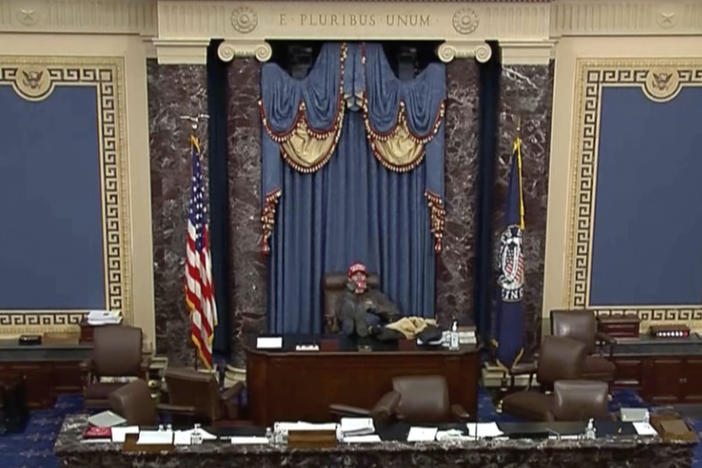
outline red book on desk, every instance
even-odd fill
[[[111,438],[111,427],[101,427],[89,425],[83,433],[83,439],[107,439]]]

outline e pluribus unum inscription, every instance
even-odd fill
[[[430,27],[432,19],[431,15],[427,14],[399,13],[378,14],[372,13],[300,13],[291,14],[284,13],[279,13],[278,18],[279,26],[324,27],[394,27],[399,28],[410,27],[414,28],[419,27]]]

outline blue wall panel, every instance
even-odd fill
[[[657,103],[647,99],[639,87],[604,87],[602,93],[590,295],[590,305],[652,305],[701,304],[702,298],[702,88],[684,88],[676,98],[669,102]]]
[[[32,102],[21,99],[9,85],[0,87],[0,197],[3,207],[0,234],[0,309],[78,309],[105,308],[97,108],[95,87],[57,86],[45,101]]]

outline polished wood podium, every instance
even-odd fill
[[[477,414],[477,392],[479,373],[478,347],[464,344],[455,352],[445,348],[421,347],[410,341],[380,342],[368,339],[355,340],[344,337],[316,337],[284,336],[282,349],[272,350],[257,349],[255,336],[246,339],[247,385],[249,418],[256,424],[269,425],[276,421],[330,421],[329,405],[335,403],[370,408],[387,392],[392,390],[392,377],[407,375],[443,375],[448,382],[450,403],[460,403],[472,416]],[[297,344],[318,344],[319,351],[294,351]]]

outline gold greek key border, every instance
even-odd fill
[[[25,99],[38,100],[25,94],[22,89],[16,85],[19,69],[42,70],[48,78],[47,91],[39,100],[46,98],[54,86],[87,86],[96,88],[97,101],[99,156],[102,221],[105,309],[122,311],[125,322],[132,323],[130,246],[129,231],[128,165],[125,132],[124,58],[99,57],[0,56],[0,85],[12,85],[14,90]],[[78,324],[87,310],[0,310],[0,326],[3,332],[9,331],[6,326],[15,331],[39,326],[52,328]]]
[[[702,59],[680,58],[657,58],[633,59],[576,59],[576,91],[573,147],[572,178],[574,182],[570,195],[570,217],[567,247],[568,280],[566,286],[566,296],[569,307],[594,309],[600,315],[636,314],[642,321],[689,321],[702,320],[702,304],[592,306],[589,302],[590,282],[597,179],[597,169],[602,88],[607,87],[639,87],[647,98],[659,102],[674,99],[683,86],[702,86]],[[674,73],[668,80],[663,80],[667,73]]]

